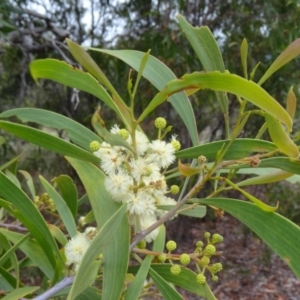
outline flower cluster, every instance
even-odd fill
[[[137,130],[132,135],[125,129],[121,129],[115,124],[111,130],[111,134],[118,134],[127,141],[130,147],[117,146],[104,142],[97,147],[97,142],[92,142],[90,146],[95,156],[99,157],[101,160],[100,166],[107,176],[105,180],[105,187],[115,201],[127,204],[127,211],[130,216],[130,221],[136,232],[141,232],[157,221],[156,220],[167,212],[158,208],[158,206],[169,205],[176,205],[175,200],[165,195],[169,192],[163,172],[167,168],[175,161],[175,151],[180,148],[180,144],[174,135],[169,143],[160,139],[149,141],[145,134]],[[145,237],[145,241],[150,242],[155,239],[158,233],[158,228]],[[131,146],[133,150],[129,150]]]
[[[97,229],[94,227],[87,227],[84,232],[85,233],[79,233],[70,240],[68,242],[65,246],[64,251],[65,249],[66,265],[68,266],[73,265],[73,268],[75,272],[77,271],[82,259],[92,240],[97,232]]]

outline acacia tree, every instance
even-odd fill
[[[28,126],[6,120],[0,120],[0,128],[37,145],[64,155],[79,175],[86,190],[93,211],[77,220],[78,205],[85,199],[78,199],[76,187],[69,176],[61,176],[54,179],[54,187],[41,176],[40,181],[49,195],[36,196],[30,175],[23,171],[32,199],[22,192],[15,172],[0,173],[0,183],[1,205],[24,225],[9,223],[7,227],[25,231],[26,227],[35,239],[6,230],[0,230],[5,237],[4,249],[11,255],[10,241],[15,244],[14,249],[20,246],[31,261],[21,266],[36,265],[45,275],[44,282],[51,282],[51,286],[23,288],[8,272],[3,276],[10,285],[5,291],[10,297],[38,293],[37,299],[46,299],[59,293],[68,294],[68,299],[74,299],[80,294],[86,298],[88,294],[93,293],[93,299],[98,299],[100,293],[103,299],[137,299],[146,294],[154,295],[159,291],[165,299],[183,299],[170,282],[207,299],[215,299],[207,284],[207,275],[211,276],[211,281],[218,281],[217,275],[222,269],[222,263],[211,261],[212,256],[221,256],[214,245],[224,240],[219,234],[204,233],[205,243],[198,241],[195,248],[187,253],[173,254],[177,244],[173,241],[165,242],[165,228],[162,224],[181,213],[200,218],[207,212],[203,204],[212,208],[218,217],[225,211],[235,216],[248,226],[288,263],[296,275],[300,276],[297,252],[299,248],[299,227],[275,212],[278,207],[265,203],[245,190],[246,186],[276,182],[299,174],[299,147],[290,136],[296,109],[294,92],[289,89],[286,110],[260,86],[284,65],[300,54],[299,38],[287,47],[258,82],[248,80],[247,61],[248,46],[245,40],[241,46],[241,57],[245,78],[226,71],[218,46],[207,27],[194,28],[179,14],[180,25],[204,67],[205,72],[193,72],[178,79],[167,66],[149,54],[130,50],[117,51],[95,48],[89,50],[110,54],[123,60],[138,72],[137,80],[127,80],[128,97],[123,99],[86,51],[71,40],[67,40],[70,51],[87,72],[83,72],[62,61],[51,59],[36,60],[29,66],[34,79],[46,78],[93,94],[109,106],[122,121],[124,128],[116,125],[108,131],[97,110],[93,116],[92,121],[95,133],[66,117],[44,110],[24,108],[5,111],[0,117],[6,119],[15,116],[25,122],[31,121],[67,131],[71,142]],[[224,133],[226,139],[201,145],[192,107],[187,95],[209,88],[216,93],[217,101],[224,116]],[[164,118],[157,118],[154,122],[157,132],[157,139],[150,141],[142,131],[142,124],[155,108],[167,100],[172,105],[187,127],[193,146],[181,150],[181,142],[173,135],[168,143],[163,140],[171,129]],[[141,114],[135,111],[139,82],[142,77],[148,79],[159,91]],[[239,138],[249,118],[264,119],[265,123],[252,138]],[[169,187],[172,194],[180,192],[178,201],[167,196],[169,192],[166,181],[178,175],[187,177],[181,189],[175,185]],[[57,211],[57,221],[50,227],[37,208]],[[236,116],[228,115],[228,103],[227,93],[233,94],[240,113]],[[253,203],[225,196],[230,189],[240,193]],[[176,159],[194,159],[191,165],[178,161],[178,166],[167,170]],[[150,290],[145,282],[148,272],[158,290]],[[5,255],[3,259],[10,259],[18,277],[19,266],[13,256]],[[140,267],[129,267],[129,249]],[[241,171],[254,175],[244,181],[236,174]],[[97,228],[83,229],[84,223],[97,222]],[[185,268],[191,261],[195,262],[196,273]],[[153,250],[145,249],[146,243],[153,242]],[[204,195],[200,195],[204,185],[208,188]],[[72,284],[71,290],[61,290]],[[14,164],[14,160],[1,168]],[[56,192],[57,184],[62,196]],[[132,285],[126,285],[129,277]],[[193,184],[188,188],[188,181]]]

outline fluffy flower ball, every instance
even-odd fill
[[[79,265],[84,255],[90,244],[90,240],[87,238],[85,234],[79,233],[68,242],[65,247],[66,265],[68,266],[72,264]]]

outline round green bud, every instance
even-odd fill
[[[211,273],[216,274],[214,273],[220,272],[223,268],[222,264],[220,263],[216,263],[212,265],[210,269]]]
[[[212,277],[212,281],[214,282],[218,282],[218,276],[214,275]]]
[[[167,123],[165,118],[159,117],[157,119],[156,117],[155,123],[155,127],[159,129],[162,129],[166,127],[166,123]]]
[[[178,194],[180,190],[179,186],[175,185],[172,185],[170,188],[171,193],[175,195],[176,194]]]
[[[55,212],[56,210],[56,208],[54,204],[52,206],[50,203],[49,208],[49,209],[51,212]]]
[[[203,242],[201,241],[197,241],[196,243],[196,247],[200,247],[198,248],[203,247]]]
[[[150,176],[153,172],[152,168],[150,166],[146,166],[144,169],[143,174],[145,176]]]
[[[177,247],[177,245],[175,241],[171,240],[166,243],[166,248],[168,251],[172,251],[176,249]]]
[[[209,265],[210,261],[210,258],[207,256],[203,256],[200,260],[199,265],[204,266]]]
[[[158,256],[158,260],[162,263],[164,263],[166,261],[167,255],[164,253],[163,253]]]
[[[205,238],[210,238],[211,234],[209,232],[205,232],[204,235]]]
[[[216,233],[217,234],[213,234],[211,241],[212,244],[214,244],[218,243],[223,242],[224,239],[222,235],[221,237],[221,235]]]
[[[52,199],[50,198],[47,204],[51,210],[53,207],[55,207],[55,205]]]
[[[179,265],[173,265],[170,269],[171,273],[174,275],[179,275],[181,271],[181,266]]]
[[[216,247],[213,245],[207,245],[204,249],[204,251],[205,255],[210,256],[215,254],[216,252]]]
[[[142,240],[138,242],[137,247],[140,249],[145,249],[147,245],[146,241],[144,240]]]
[[[92,152],[94,152],[98,150],[99,150],[100,146],[100,143],[97,141],[92,141],[89,146]]]
[[[48,194],[46,193],[42,193],[44,194],[41,194],[40,198],[41,202],[46,203],[46,204],[49,203],[49,198],[50,198]]]
[[[201,155],[198,157],[198,163],[201,164],[205,163],[207,160],[205,156]]]
[[[190,256],[188,254],[184,253],[180,255],[180,262],[182,265],[186,265],[190,263]]]
[[[125,129],[120,129],[118,132],[118,133],[122,138],[126,140],[129,136],[129,132]]]
[[[181,146],[181,143],[180,142],[176,140],[172,140],[171,143],[175,150],[175,152],[180,150]]]
[[[39,196],[35,196],[34,198],[34,202],[36,205],[40,204],[40,197]]]
[[[201,274],[198,274],[196,278],[196,281],[201,284],[205,284],[206,283],[206,279],[205,275]]]

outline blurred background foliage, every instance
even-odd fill
[[[0,5],[0,111],[18,107],[33,107],[42,108],[57,112],[72,118],[89,127],[90,119],[99,101],[87,93],[79,92],[80,102],[77,109],[72,101],[73,90],[49,81],[41,81],[39,86],[32,79],[28,71],[28,65],[33,59],[50,57],[64,60],[69,63],[76,64],[67,49],[64,39],[68,37],[81,45],[117,49],[132,49],[144,51],[151,49],[151,54],[163,61],[178,76],[195,71],[201,71],[202,67],[179,27],[175,17],[176,13],[180,13],[194,26],[208,26],[216,38],[222,52],[226,69],[233,73],[243,76],[240,60],[240,45],[243,39],[247,39],[249,46],[248,69],[249,73],[260,63],[253,80],[258,81],[271,63],[291,42],[300,36],[300,3],[296,0],[268,0],[264,1],[254,0],[195,0],[191,1],[175,0],[126,0],[122,1],[96,0],[3,0]],[[207,90],[191,97],[202,142],[207,142],[222,137],[223,118],[214,95]],[[295,95],[299,96],[299,78],[300,60],[296,59],[276,73],[262,86],[284,106],[288,90],[293,84]],[[105,55],[93,52],[93,57],[124,99],[128,100],[126,88],[129,69],[123,62]],[[185,128],[169,104],[165,103],[146,120],[145,128],[152,128],[153,117],[164,116],[174,127],[173,132],[183,138],[187,136]],[[141,81],[137,112],[142,110],[157,92],[146,81]],[[11,153],[20,153],[24,145],[7,137],[9,142],[0,149],[0,165],[10,157]],[[28,152],[31,158],[24,167],[37,171],[35,160],[43,160],[44,155],[36,149]],[[254,118],[247,126],[244,135],[252,137],[263,120]],[[108,126],[115,122],[115,115],[103,106],[101,112]],[[57,170],[45,159],[45,168],[53,175],[61,166],[61,161],[56,164]],[[237,105],[236,99],[230,96],[230,115],[234,116]],[[300,117],[296,115],[295,126],[297,131]],[[184,147],[190,146],[190,141],[183,140]]]
[[[87,95],[80,94],[81,103],[76,111],[71,100],[73,91],[52,82],[43,82],[41,86],[35,84],[28,73],[28,64],[32,59],[52,57],[65,60],[69,63],[75,63],[65,47],[64,40],[67,36],[81,45],[105,48],[146,50],[151,49],[151,54],[157,57],[170,67],[177,76],[203,69],[179,28],[175,16],[179,11],[194,26],[207,25],[217,39],[223,55],[226,68],[231,72],[242,75],[239,50],[243,38],[247,39],[249,46],[249,72],[260,62],[254,81],[258,79],[284,48],[299,36],[300,18],[300,8],[299,1],[228,1],[213,0],[183,1],[178,0],[166,1],[137,0],[133,1],[63,0],[4,0],[0,6],[0,77],[1,111],[12,107],[33,106],[52,110],[84,122],[88,122],[88,116],[92,113],[98,101]],[[283,104],[290,85],[294,85],[294,90],[298,95],[299,59],[286,66],[263,86],[279,101]],[[129,70],[123,62],[97,53],[92,53],[95,59],[124,98],[127,99],[126,84]],[[196,97],[192,97],[200,130],[207,122],[206,116],[211,117],[206,110],[214,113],[216,117],[216,128],[212,128],[212,134],[223,125],[213,93],[199,93]],[[140,103],[139,110],[143,109],[156,92],[144,81],[142,88],[143,93],[138,95]],[[170,109],[168,104],[154,114],[164,115],[173,122],[178,119]],[[236,103],[232,98],[231,105],[232,114]]]

